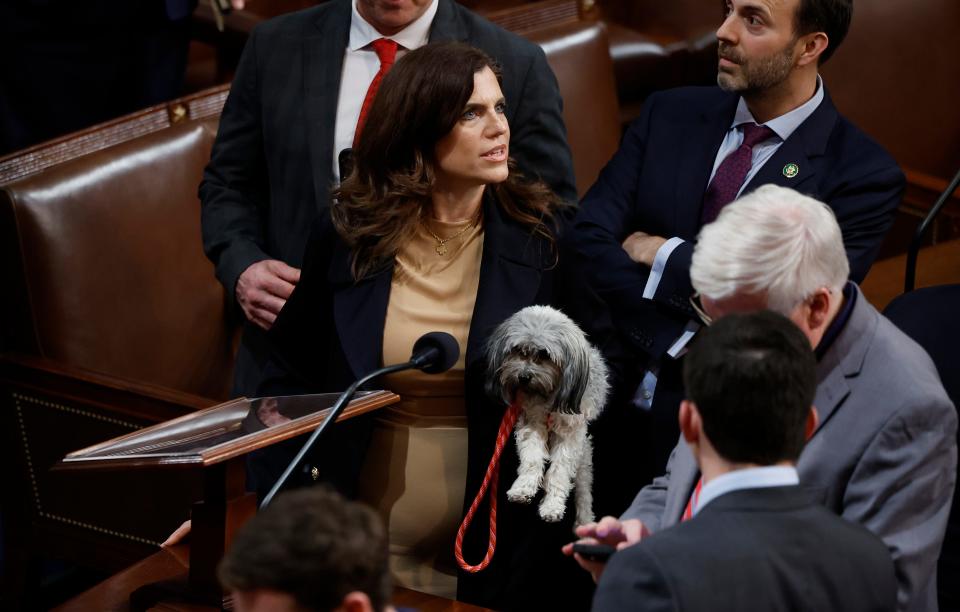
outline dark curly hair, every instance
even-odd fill
[[[331,209],[334,226],[352,250],[352,274],[358,280],[377,270],[396,255],[400,247],[412,238],[421,219],[429,210],[434,180],[435,147],[455,126],[473,92],[474,74],[488,67],[501,79],[501,72],[496,63],[482,51],[460,42],[444,42],[424,46],[407,54],[397,62],[384,78],[372,105],[355,151],[355,166],[333,195],[335,202]],[[492,187],[500,207],[507,216],[554,243],[553,217],[557,208],[564,205],[543,182],[524,182],[511,159],[509,179]]]

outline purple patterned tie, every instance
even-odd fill
[[[719,166],[704,195],[701,217],[701,223],[706,224],[715,220],[724,206],[734,200],[751,168],[753,146],[776,135],[771,128],[753,123],[742,125],[744,136],[742,144],[725,158]]]

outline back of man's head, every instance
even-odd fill
[[[840,228],[831,209],[823,203],[790,189],[773,185],[765,185],[724,207],[716,221],[703,227],[694,250],[690,274],[693,287],[701,294],[715,300],[727,299],[735,295],[765,295],[767,308],[786,315],[822,286],[837,292],[841,291],[849,275],[849,268]]]
[[[796,462],[805,442],[806,426],[816,387],[815,360],[807,338],[790,320],[770,311],[761,311],[756,313],[727,315],[701,331],[685,359],[683,375],[687,398],[697,406],[704,432],[717,453],[729,462],[770,465],[783,461]]]
[[[358,592],[366,594],[373,610],[383,610],[391,594],[386,535],[380,518],[373,510],[359,503],[351,502],[326,487],[316,486],[285,493],[252,519],[239,531],[219,568],[220,580],[225,589],[240,593],[267,591],[291,596],[299,608],[306,611],[330,611],[339,607],[349,593]]]

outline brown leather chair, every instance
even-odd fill
[[[4,279],[18,316],[4,318],[11,350],[41,356],[56,362],[211,398],[225,398],[231,370],[232,350],[225,318],[223,289],[213,276],[213,268],[202,252],[199,236],[199,201],[195,192],[214,137],[214,120],[185,123],[69,161],[2,187],[0,198],[7,221],[2,227],[7,245],[16,245]]]
[[[619,112],[612,63],[609,54],[605,23],[583,21],[531,31],[527,36],[543,47],[549,63],[557,77],[564,106],[563,113],[574,164],[578,193],[581,197],[595,181],[600,171],[617,149],[620,135]]]
[[[676,87],[691,85],[713,85],[716,78],[716,37],[712,31],[691,39],[673,39],[643,33],[612,21],[609,25],[610,39],[610,53],[615,69],[617,90],[621,111],[621,122],[624,127],[639,116],[644,101],[653,92]]]
[[[60,558],[101,570],[116,570],[151,552],[184,518],[191,502],[199,498],[198,483],[174,474],[68,473],[49,470],[65,453],[220,402],[228,392],[232,371],[234,328],[228,321],[223,290],[201,250],[197,186],[209,153],[226,90],[222,88],[110,122],[0,160],[0,282],[6,290],[0,304],[0,419],[7,476],[2,492],[6,602],[14,607],[32,557]]]
[[[595,181],[600,171],[616,150],[619,142],[619,111],[613,65],[610,58],[606,24],[596,19],[585,0],[545,0],[485,13],[488,19],[506,29],[528,38],[541,46],[557,78],[564,106],[563,114],[572,155],[578,193],[581,197]]]

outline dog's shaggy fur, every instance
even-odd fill
[[[500,395],[508,405],[516,398],[523,406],[514,432],[520,461],[517,478],[506,494],[512,502],[531,503],[542,484],[544,495],[539,507],[540,517],[554,523],[562,519],[570,490],[576,485],[576,525],[594,521],[592,506],[592,445],[586,425],[598,416],[604,405],[608,393],[607,368],[599,351],[590,344],[579,327],[562,312],[546,306],[530,306],[513,315],[499,326],[488,343],[489,392]],[[544,474],[546,460],[551,464]]]

